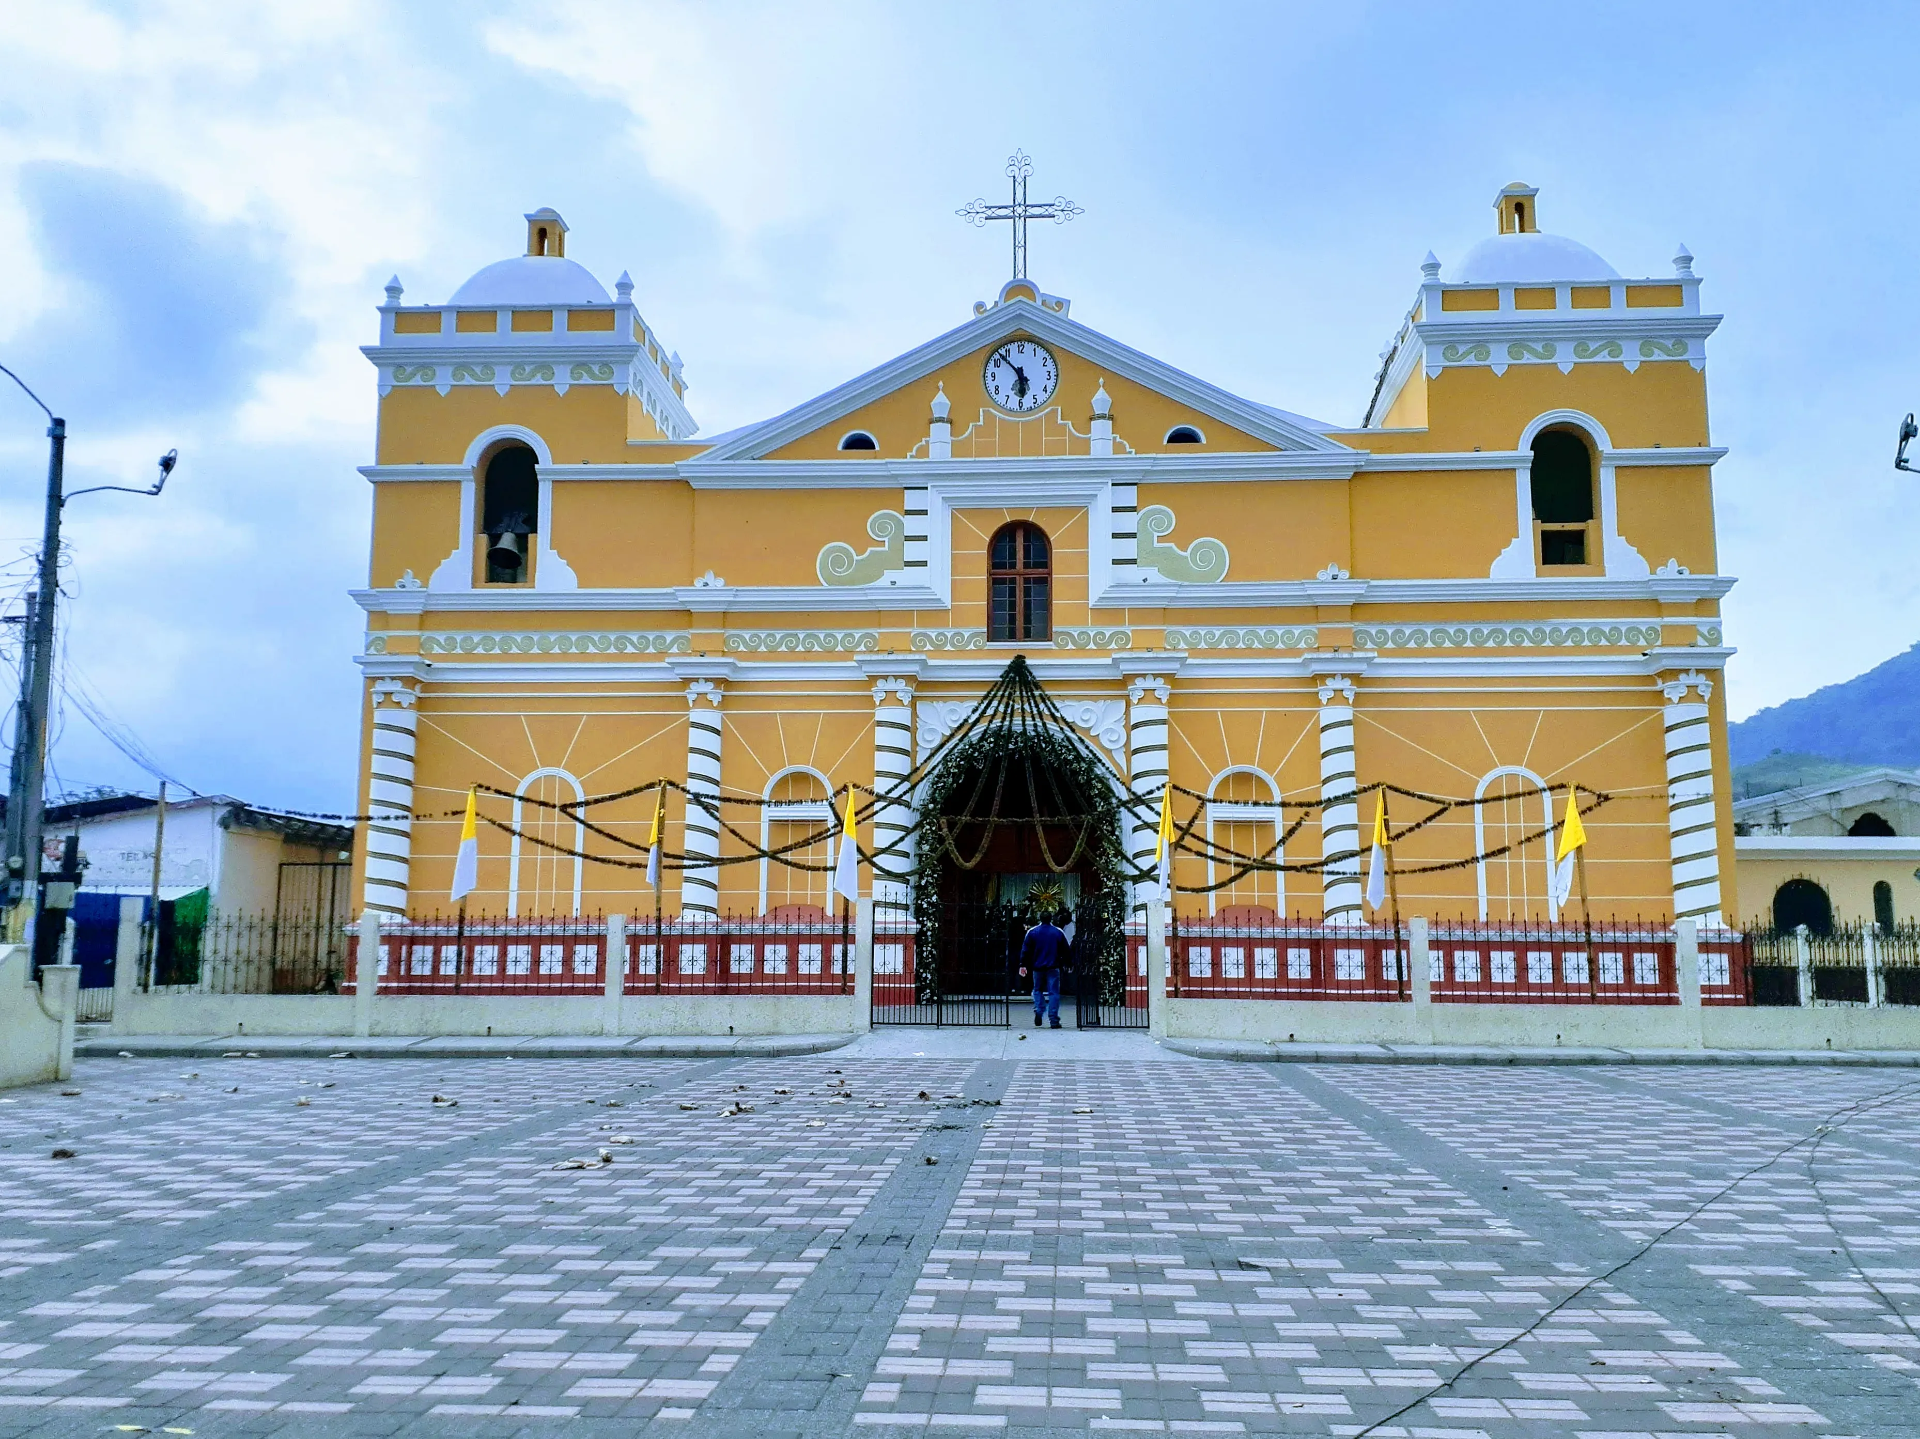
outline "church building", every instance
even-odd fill
[[[863,880],[878,901],[904,901],[917,857],[895,843],[913,824],[913,774],[1017,655],[1137,807],[1117,840],[1147,870],[1162,788],[1213,847],[1175,864],[1175,912],[1202,918],[1226,908],[1347,923],[1369,918],[1361,870],[1376,803],[1354,787],[1389,782],[1394,829],[1439,812],[1396,844],[1400,909],[1450,920],[1556,920],[1551,831],[1574,784],[1588,806],[1586,872],[1595,917],[1735,920],[1720,600],[1734,582],[1717,570],[1705,364],[1711,316],[1684,247],[1664,275],[1628,279],[1586,245],[1541,231],[1535,190],[1516,183],[1497,195],[1489,235],[1448,265],[1428,254],[1405,316],[1356,317],[1388,341],[1377,376],[1354,376],[1357,425],[1332,424],[1217,387],[1101,331],[1098,296],[1067,300],[1016,274],[948,331],[779,415],[704,438],[689,407],[689,373],[623,273],[609,290],[567,253],[567,225],[552,209],[526,216],[526,253],[486,266],[442,302],[413,304],[390,282],[373,345],[378,411],[370,576],[353,597],[367,615],[358,894],[386,917],[444,914],[467,789],[483,784],[479,880],[469,909],[502,918],[653,912],[643,861],[658,779],[765,802],[710,814],[668,797],[665,845],[689,860],[664,878],[669,917],[827,907],[829,805],[852,783],[881,796],[861,842],[892,850]],[[1217,858],[1229,851],[1318,867],[1233,872]],[[807,870],[763,857],[788,845]],[[1004,895],[1036,880],[1008,870]]]

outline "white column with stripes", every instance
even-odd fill
[[[1351,679],[1337,676],[1322,680],[1318,688],[1322,854],[1323,914],[1328,924],[1357,925],[1364,921],[1360,863],[1353,708],[1355,687]]]
[[[909,878],[915,864],[909,847],[913,822],[910,791],[907,781],[913,767],[913,683],[909,678],[887,677],[876,680],[872,690],[875,707],[874,757],[875,785],[878,795],[870,837],[876,855],[873,865],[873,898],[877,905],[906,905],[909,901]]]
[[[1149,871],[1153,868],[1160,803],[1169,777],[1169,679],[1143,674],[1131,680],[1129,687],[1130,708],[1128,734],[1129,785],[1140,802],[1132,818],[1127,845],[1135,867]],[[1133,903],[1136,909],[1159,897],[1157,876],[1136,884]]]
[[[372,690],[373,715],[369,756],[368,819],[363,907],[377,912],[384,922],[405,919],[408,913],[411,838],[418,714],[416,689],[397,680],[375,680]]]
[[[692,796],[704,796],[716,806],[720,791],[723,721],[721,712],[722,686],[710,680],[695,680],[687,686],[689,717],[687,760],[687,784]],[[717,858],[720,852],[720,831],[717,817],[690,798],[686,807],[683,848],[689,866],[682,871],[682,914],[688,916],[715,916],[718,909],[719,871],[717,865],[697,863],[700,858]]]
[[[1660,685],[1667,704],[1663,716],[1675,920],[1690,917],[1709,928],[1723,924],[1720,895],[1717,809],[1713,789],[1713,766],[1708,701],[1713,681],[1696,671],[1688,671]],[[1697,689],[1699,700],[1688,698]]]

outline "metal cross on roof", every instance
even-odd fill
[[[1031,159],[1024,152],[1016,151],[1007,161],[1006,172],[1011,180],[1012,197],[1010,204],[991,204],[979,197],[955,213],[981,228],[989,221],[1006,220],[1011,222],[1013,246],[1013,278],[1026,278],[1027,222],[1029,218],[1052,219],[1056,224],[1065,223],[1084,210],[1062,195],[1046,202],[1030,203],[1028,199],[1028,181],[1032,171]]]

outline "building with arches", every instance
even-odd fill
[[[694,424],[682,360],[647,320],[627,274],[608,289],[566,252],[566,224],[550,209],[529,215],[527,253],[484,267],[444,302],[414,303],[391,281],[372,345],[378,412],[370,576],[353,597],[365,612],[362,834],[355,880],[367,905],[391,917],[444,910],[465,791],[477,781],[520,799],[487,808],[523,837],[483,829],[477,909],[505,915],[651,911],[642,855],[655,778],[769,802],[730,828],[670,799],[666,842],[692,861],[666,878],[668,912],[746,914],[825,901],[807,874],[773,874],[753,850],[814,823],[847,783],[878,786],[882,843],[907,824],[916,796],[901,784],[1019,652],[1116,783],[1156,805],[1167,779],[1194,795],[1219,843],[1317,869],[1233,876],[1197,855],[1176,867],[1182,913],[1247,907],[1351,923],[1365,918],[1360,851],[1374,814],[1357,781],[1464,799],[1401,842],[1401,907],[1434,916],[1552,918],[1543,826],[1573,781],[1609,797],[1588,819],[1590,892],[1597,914],[1736,918],[1722,676],[1725,659],[1712,492],[1705,347],[1716,326],[1684,246],[1661,276],[1628,279],[1585,245],[1539,231],[1535,191],[1510,185],[1496,197],[1497,224],[1449,270],[1430,254],[1370,388],[1356,375],[1353,424],[1323,422],[1206,382],[1071,317],[1069,301],[1017,277],[944,333],[779,415],[709,438]],[[895,855],[870,875],[876,896],[903,897],[917,859]],[[1395,798],[1395,827],[1429,817],[1421,800]],[[1121,838],[1136,860],[1152,852],[1144,822]],[[568,816],[538,802],[586,800]]]

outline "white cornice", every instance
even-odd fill
[[[1207,383],[1087,327],[1022,299],[997,305],[980,316],[781,415],[747,428],[711,452],[713,461],[762,456],[1016,331],[1061,345],[1105,369],[1285,449],[1322,453],[1343,448],[1316,432],[1277,417],[1272,411]]]
[[[693,613],[787,613],[901,611],[946,611],[949,603],[930,587],[882,584],[846,588],[821,586],[711,587],[670,587],[639,589],[589,589],[545,591],[523,587],[462,590],[360,589],[348,593],[368,613],[487,612],[504,613],[674,611]]]
[[[1365,452],[1360,469],[1367,472],[1444,472],[1482,470],[1510,470],[1532,464],[1531,451],[1488,450],[1467,452],[1431,452],[1387,453]],[[1723,447],[1678,446],[1605,450],[1601,454],[1601,463],[1619,466],[1713,466],[1729,452]]]
[[[1601,310],[1585,311],[1574,310],[1456,311],[1415,321],[1413,329],[1420,341],[1431,344],[1470,339],[1487,339],[1496,334],[1503,340],[1594,338],[1616,340],[1662,337],[1704,340],[1714,332],[1723,317],[1716,315],[1686,314],[1650,309],[1619,312]],[[1583,363],[1619,363],[1615,360]]]

